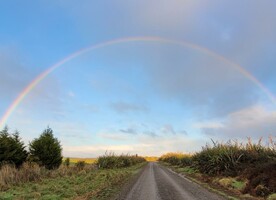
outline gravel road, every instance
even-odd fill
[[[225,200],[216,194],[212,193],[206,189],[191,181],[173,172],[167,168],[158,164],[159,163],[150,162],[145,167],[138,177],[123,191],[121,193],[116,199],[121,200]]]

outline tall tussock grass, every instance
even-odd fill
[[[159,158],[159,161],[167,162],[173,165],[184,166],[192,166],[198,170],[202,173],[212,175],[228,175],[232,176],[236,175],[241,172],[246,168],[250,166],[255,166],[268,162],[276,162],[276,144],[271,137],[266,145],[264,146],[261,138],[257,143],[253,143],[249,137],[248,142],[244,144],[237,141],[229,141],[225,143],[221,143],[212,141],[212,145],[207,145],[203,147],[201,151],[194,154],[195,155],[190,155],[179,153],[170,153],[163,155]]]
[[[253,143],[249,137],[247,144],[240,143],[236,141],[229,141],[226,143],[219,143],[213,141],[213,145],[207,145],[203,147],[201,151],[197,153],[193,156],[193,166],[201,172],[206,174],[215,175],[230,175],[234,176],[242,172],[246,168],[267,162],[276,161],[276,151],[275,144],[270,137],[270,142],[266,145],[262,145],[262,138],[257,143]]]
[[[183,167],[187,166],[191,167],[204,174],[212,176],[230,176],[234,177],[238,176],[243,179],[247,179],[247,183],[242,193],[249,193],[255,196],[260,196],[264,197],[276,192],[276,142],[271,137],[267,143],[263,144],[262,138],[254,144],[249,137],[247,143],[240,143],[237,141],[229,141],[225,143],[221,143],[212,141],[212,145],[207,145],[201,148],[202,150],[189,157],[184,154],[172,153],[166,154],[160,157],[159,161],[165,162]]]
[[[97,161],[97,164],[100,169],[108,169],[128,167],[136,164],[141,163],[146,161],[145,158],[135,155],[124,154],[118,155],[117,155],[113,153],[107,153],[106,151],[105,155],[99,157]]]

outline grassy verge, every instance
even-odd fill
[[[8,200],[21,199],[19,200],[30,199],[52,200],[57,199],[89,199],[100,200],[109,198],[115,194],[119,190],[120,186],[126,182],[130,177],[139,171],[139,169],[146,163],[141,163],[127,168],[115,169],[105,169],[86,171],[83,170],[74,175],[54,178],[42,179],[42,181],[25,183],[19,186],[15,186],[8,190],[4,192],[0,192],[0,200]]]
[[[193,169],[197,171],[197,175],[205,182],[240,193],[240,196],[249,194],[256,197],[264,198],[268,198],[276,192],[276,142],[271,136],[264,146],[261,139],[257,143],[253,143],[249,137],[248,142],[244,144],[237,141],[229,141],[226,143],[213,142],[213,145],[207,145],[201,148],[202,150],[192,155],[177,153],[169,153],[164,155],[159,158],[159,161],[165,162],[183,169],[188,174]]]
[[[162,162],[159,163],[169,168],[179,174],[183,175],[187,178],[197,183],[205,188],[226,198],[226,199],[233,200],[243,199],[248,200],[262,200],[265,198],[260,198],[254,197],[248,194],[245,195],[241,192],[244,188],[246,184],[246,181],[242,180],[238,179],[240,178],[227,177],[219,176],[221,177],[210,176],[201,173],[196,169],[192,167],[188,166],[182,167],[178,165],[173,165],[168,163]]]

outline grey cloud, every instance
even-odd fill
[[[126,129],[120,129],[120,132],[130,134],[137,134],[137,130],[133,128],[128,128]]]
[[[130,112],[147,112],[148,110],[149,109],[144,106],[137,105],[123,102],[117,102],[115,103],[111,103],[110,106],[113,110],[120,114]]]
[[[152,131],[144,131],[143,134],[153,137],[157,137],[158,135],[157,136],[156,132]]]
[[[176,133],[172,125],[168,124],[165,125],[161,128],[161,132],[165,134],[176,134]]]
[[[167,98],[175,98],[186,105],[190,106],[201,115],[206,114],[213,116],[224,116],[229,113],[239,109],[245,106],[252,105],[259,100],[258,92],[259,88],[243,74],[233,66],[228,63],[223,62],[216,57],[212,57],[203,53],[188,49],[173,48],[171,49],[167,47],[167,49],[159,49],[160,59],[156,53],[156,59],[152,59],[150,73],[153,80],[152,82],[158,90],[160,94]]]
[[[181,131],[179,131],[179,133],[184,135],[188,135],[187,131],[183,130]]]
[[[102,35],[102,40],[128,35],[157,35],[182,40],[201,45],[242,65],[259,79],[267,84],[274,84],[276,75],[274,49],[276,42],[276,27],[274,21],[276,16],[274,9],[276,5],[276,1],[221,1],[217,0],[205,2],[199,1],[174,1],[142,0],[134,4],[119,0],[108,5],[118,12],[111,13],[112,22],[102,16],[106,12],[102,12],[106,7],[101,3],[96,6],[89,1],[84,1],[81,7],[76,7],[71,3],[59,2],[62,8],[75,17],[76,23],[87,37],[91,35]],[[157,62],[149,62],[149,66],[154,66],[146,68],[150,71],[153,85],[169,98],[175,98],[194,108],[198,116],[208,115],[221,117],[255,103],[259,101],[259,96],[264,94],[256,86],[232,67],[217,60],[193,50],[182,51],[173,46],[173,49],[164,44],[166,51],[160,52],[159,46],[149,53],[150,59]],[[117,105],[114,110],[121,113],[127,110],[141,110],[136,107],[123,108]],[[95,22],[95,18],[104,20]],[[101,34],[107,32],[113,35]],[[90,27],[98,27],[96,30]],[[152,52],[157,52],[154,56]]]
[[[260,106],[254,106],[249,108],[248,108],[229,114],[226,119],[222,122],[207,125],[201,127],[202,131],[208,136],[225,138],[225,136],[230,139],[233,138],[241,138],[243,139],[247,137],[251,137],[255,139],[262,137],[266,138],[270,136],[275,134],[276,130],[276,111],[269,111],[264,108]]]

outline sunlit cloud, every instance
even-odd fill
[[[236,112],[229,114],[223,122],[208,122],[201,124],[196,125],[203,130],[206,135],[213,136],[217,136],[221,138],[244,138],[248,137],[257,138],[265,137],[267,138],[275,134],[276,126],[276,112],[265,109],[262,105],[256,105],[251,107],[245,108]]]

